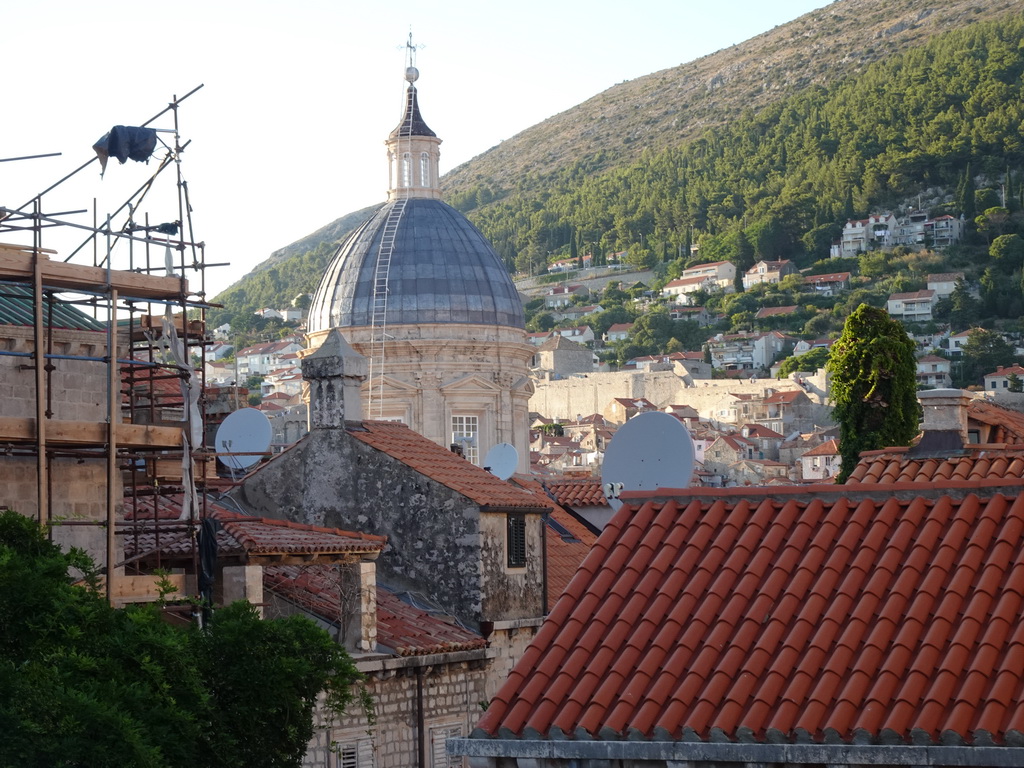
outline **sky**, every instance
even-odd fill
[[[405,44],[411,30],[415,45],[420,105],[425,120],[440,138],[442,175],[518,133],[621,82],[684,63],[736,44],[830,3],[823,0],[633,0],[519,0],[514,3],[459,0],[412,1],[292,0],[288,3],[259,0],[178,0],[174,3],[62,0],[35,0],[4,12],[4,52],[7,96],[0,125],[0,160],[55,152],[59,157],[0,162],[0,206],[18,208],[94,156],[91,145],[114,125],[141,125],[201,84],[178,108],[178,131],[185,148],[180,169],[189,191],[195,240],[206,243],[206,263],[231,265],[206,269],[206,293],[211,299],[274,252],[348,213],[385,200],[388,175],[383,141],[400,120],[404,93]],[[85,211],[60,217],[84,225],[115,211],[154,174],[157,164],[110,163],[102,180],[96,162],[42,198],[45,212]],[[164,171],[140,211],[150,211],[150,224],[178,219],[174,175]],[[43,244],[66,256],[85,239],[79,229],[46,230]],[[150,124],[157,129],[174,129],[172,112]],[[26,242],[24,233],[2,232],[4,242]],[[113,264],[124,269],[129,255],[119,247]]]

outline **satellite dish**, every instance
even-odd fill
[[[514,446],[508,443],[497,443],[487,453],[483,462],[483,467],[494,475],[503,480],[507,480],[515,471],[518,461],[518,451]]]
[[[692,480],[695,461],[695,449],[689,430],[677,417],[657,410],[639,414],[626,422],[615,434],[606,449],[602,471],[602,484],[610,506],[617,511],[623,503],[617,496],[622,491],[645,490],[688,487]]]
[[[254,408],[244,408],[231,413],[218,428],[215,439],[215,453],[220,454],[242,454],[222,456],[221,461],[231,469],[246,469],[258,463],[269,447],[273,431],[269,421],[264,413]]]

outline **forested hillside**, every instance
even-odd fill
[[[1010,197],[1017,195],[1016,178],[1024,163],[1022,76],[1024,69],[1024,16],[1009,20],[952,31],[922,46],[869,66],[861,75],[830,88],[814,87],[743,116],[680,147],[644,152],[638,161],[593,176],[584,160],[550,176],[546,192],[520,192],[469,213],[513,270],[541,272],[551,253],[593,252],[597,255],[630,250],[633,262],[649,265],[685,252],[690,240],[700,243],[700,260],[735,259],[740,254],[739,233],[754,247],[750,257],[812,260],[828,256],[828,246],[844,219],[914,203],[950,204],[973,219],[972,201],[956,200],[955,190],[964,191],[966,176],[1010,187]]]

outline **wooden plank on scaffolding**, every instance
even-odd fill
[[[109,271],[105,268],[53,261],[46,257],[42,260],[42,278],[44,286],[51,289],[103,292],[112,288],[117,290],[122,298],[153,299],[171,299],[188,293],[188,283],[184,277],[166,277],[120,270]],[[30,280],[33,276],[33,250],[27,247],[0,244],[0,279],[15,280]]]
[[[158,337],[162,334],[162,315],[141,315],[137,321],[134,329],[132,341],[146,341],[148,331]],[[183,326],[183,317],[180,312],[173,316],[174,327],[179,336],[184,335],[186,327],[188,335],[191,339],[201,338],[205,331],[205,324],[200,320],[188,320],[187,325]]]
[[[46,421],[46,436],[48,445],[76,446],[81,447],[107,445],[107,423],[57,420],[51,419]],[[116,435],[117,446],[127,448],[179,448],[183,446],[182,427],[169,427],[123,423],[117,425]],[[36,438],[35,418],[0,417],[0,442],[33,442]]]
[[[160,595],[157,586],[158,579],[163,578],[174,587],[174,591],[165,596],[170,599],[180,598],[186,596],[185,574],[168,574],[163,577],[152,575],[130,575],[115,577],[112,583],[112,596],[117,604],[133,602],[149,602],[156,601]]]

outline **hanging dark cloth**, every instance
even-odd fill
[[[102,169],[104,173],[108,158],[113,157],[117,158],[121,165],[129,159],[138,162],[147,162],[156,148],[157,137],[155,129],[148,128],[116,125],[94,144],[93,148],[100,160]]]

